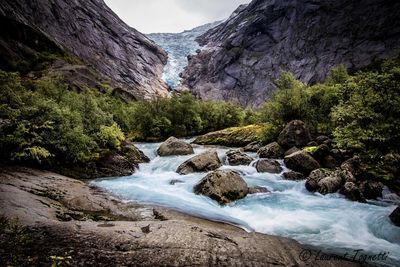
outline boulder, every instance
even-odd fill
[[[285,152],[281,146],[276,142],[273,142],[259,149],[258,152],[257,152],[260,158],[273,158],[278,159],[283,157]]]
[[[340,193],[344,195],[347,199],[360,202],[365,203],[366,201],[358,186],[353,182],[346,182],[342,188],[341,187]]]
[[[378,197],[382,197],[383,185],[381,182],[367,180],[360,183],[360,190],[366,199],[377,199]]]
[[[189,144],[185,142],[174,137],[170,137],[164,142],[163,142],[157,150],[157,154],[160,156],[185,155],[189,155],[194,153],[193,147]]]
[[[288,171],[283,174],[283,177],[288,180],[301,180],[305,179],[305,178],[304,174],[298,172],[292,171]]]
[[[135,167],[134,164],[128,160],[123,156],[115,153],[108,153],[97,161],[95,165],[96,165],[96,176],[99,177],[123,176],[127,176],[133,174],[135,170],[134,171]]]
[[[318,136],[315,140],[315,142],[319,145],[325,144],[325,143],[330,141],[330,138],[326,136],[322,135],[320,136]]]
[[[393,224],[399,227],[400,227],[400,206],[396,208],[389,216],[390,219]]]
[[[238,149],[240,150],[230,150],[226,152],[229,164],[233,166],[244,165],[249,165],[253,160],[254,159],[243,152],[243,149]]]
[[[131,162],[135,165],[137,166],[140,163],[146,163],[150,162],[150,159],[140,150],[131,142],[127,141],[123,141],[121,145],[121,152],[123,156],[125,156],[126,159]]]
[[[300,172],[306,175],[307,175],[312,171],[321,167],[320,166],[319,164],[311,155],[306,152],[302,151],[298,151],[294,153],[285,157],[284,161],[287,167],[295,171]]]
[[[311,146],[309,147],[318,146],[318,143],[314,141],[310,141],[312,142],[308,142],[306,146]]]
[[[267,188],[259,186],[254,186],[256,187],[250,187],[249,190],[248,194],[266,193],[269,193],[270,192]]]
[[[255,164],[255,168],[256,168],[258,172],[262,173],[266,172],[271,173],[279,173],[283,170],[282,169],[278,161],[271,159],[259,159]]]
[[[262,146],[260,142],[256,141],[254,142],[252,142],[244,147],[244,151],[249,152],[257,152]]]
[[[206,172],[218,169],[222,165],[217,153],[215,149],[211,149],[204,152],[189,159],[183,163],[177,168],[176,172],[182,175],[184,175],[195,172]]]
[[[344,170],[348,170],[350,172],[356,177],[360,176],[364,171],[365,173],[365,168],[362,163],[360,158],[358,157],[354,157],[352,158],[351,158],[342,163],[340,167]]]
[[[354,176],[350,172],[343,170],[338,169],[334,171],[323,169],[317,169],[310,173],[309,177],[308,177],[305,185],[307,190],[313,192],[317,191],[322,194],[333,193],[337,191],[347,182],[351,182],[356,183]]]
[[[333,156],[329,155],[323,158],[318,160],[320,164],[323,168],[327,168],[332,169],[336,168],[338,165],[337,161]]]
[[[330,149],[327,145],[323,144],[321,145],[320,145],[313,151],[312,155],[315,159],[319,160],[322,159],[330,154]]]
[[[300,149],[296,147],[293,147],[289,149],[284,153],[284,156],[287,156],[294,153],[298,151],[300,151]]]
[[[307,128],[305,126],[303,121],[298,120],[294,120],[290,122],[289,122],[279,135],[278,139],[278,143],[283,147],[286,148],[290,148],[294,146],[300,147],[304,147],[305,146],[311,141],[311,137],[309,132]]]
[[[214,200],[216,200],[219,204],[224,205],[231,202],[245,197],[248,193],[249,189],[246,183],[243,179],[238,172],[232,170],[228,170],[217,170],[209,174],[202,179],[198,184],[194,186],[194,192],[197,194],[201,194],[209,197]]]

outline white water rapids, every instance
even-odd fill
[[[292,181],[284,180],[281,175],[258,173],[252,166],[228,166],[225,162],[222,168],[226,168],[238,170],[249,186],[261,186],[266,187],[272,192],[250,195],[223,208],[216,202],[204,196],[193,194],[193,187],[207,173],[198,173],[182,176],[175,172],[178,166],[193,155],[184,156],[162,157],[156,156],[155,152],[160,144],[150,143],[136,145],[151,159],[151,163],[141,164],[139,169],[132,176],[98,179],[92,183],[128,201],[164,206],[207,219],[228,222],[238,225],[249,231],[253,231],[292,238],[303,244],[310,244],[340,255],[346,252],[351,252],[355,249],[363,249],[365,253],[377,254],[381,252],[389,252],[388,260],[377,262],[383,265],[400,266],[400,228],[391,224],[388,217],[395,208],[396,199],[391,201],[387,199],[365,203],[352,202],[337,194],[322,195],[308,192],[305,188],[304,181]],[[225,161],[225,153],[229,148],[217,148],[221,160]],[[207,147],[200,146],[195,149],[195,155],[205,151]],[[170,180],[182,180],[182,183],[170,184]],[[257,158],[256,153],[249,153],[253,158]]]

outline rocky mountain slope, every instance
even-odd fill
[[[245,106],[259,106],[274,90],[274,80],[279,77],[281,71],[292,71],[296,77],[304,82],[313,83],[324,79],[331,68],[343,63],[350,70],[361,68],[376,60],[397,55],[400,51],[400,5],[398,1],[384,0],[349,1],[341,0],[318,1],[314,0],[291,0],[287,1],[269,0],[254,0],[247,6],[240,6],[229,19],[200,37],[199,42],[207,48],[191,59],[183,75],[183,84],[201,99],[216,99],[233,101]]]
[[[187,30],[180,33],[156,33],[148,34],[147,36],[154,41],[165,50],[168,54],[168,61],[164,69],[164,73],[163,78],[171,88],[175,89],[179,84],[181,79],[180,74],[188,63],[188,57],[196,53],[200,48],[199,44],[195,40],[195,39],[209,30],[214,27],[221,23],[221,20],[213,23],[209,23],[195,28],[190,30]]]
[[[0,5],[0,18],[2,22],[2,34],[0,39],[1,69],[17,64],[21,59],[26,60],[25,54],[35,55],[37,51],[44,52],[51,52],[62,50],[72,54],[81,60],[87,65],[111,81],[113,87],[119,89],[127,99],[143,98],[147,99],[167,95],[167,86],[161,78],[164,65],[167,59],[166,53],[146,37],[120,20],[105,4],[102,0],[75,1],[59,0],[34,0],[30,1],[14,0],[3,0]]]

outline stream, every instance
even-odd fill
[[[383,199],[361,203],[347,200],[338,193],[325,195],[307,192],[304,185],[305,181],[294,181],[284,180],[281,174],[258,173],[253,166],[230,166],[226,163],[225,154],[230,148],[217,147],[218,154],[224,165],[222,168],[238,170],[249,186],[262,186],[267,188],[272,192],[249,195],[245,198],[223,207],[216,202],[205,196],[193,194],[193,186],[204,177],[207,173],[197,173],[181,176],[175,172],[179,165],[195,155],[162,157],[157,156],[155,151],[161,143],[144,143],[136,145],[151,159],[150,163],[140,164],[139,169],[132,176],[107,178],[93,180],[93,184],[110,192],[126,200],[146,204],[153,204],[170,208],[189,214],[211,220],[225,222],[240,226],[247,231],[252,231],[291,238],[301,243],[319,247],[328,252],[338,255],[355,253],[354,250],[363,249],[362,253],[373,255],[383,252],[388,254],[387,260],[370,263],[388,266],[400,266],[400,228],[391,224],[388,217],[395,208],[399,200],[385,190]],[[210,147],[199,146],[195,148],[195,154],[203,152]],[[170,180],[180,180],[183,181],[171,185]],[[257,159],[257,153],[248,153],[252,157]]]

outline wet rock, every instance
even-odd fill
[[[400,227],[400,207],[397,207],[389,216],[390,219],[393,224],[399,227]]]
[[[300,172],[306,175],[307,175],[312,171],[316,169],[320,168],[320,166],[318,162],[310,155],[306,152],[302,151],[299,151],[285,157],[284,161],[287,167],[295,171]]]
[[[360,190],[366,199],[376,199],[382,197],[383,185],[381,182],[367,180],[360,183]]]
[[[254,186],[256,187],[250,187],[249,190],[248,194],[253,194],[264,193],[268,193],[270,192],[267,188],[259,186]]]
[[[330,138],[326,136],[322,135],[320,136],[318,136],[315,140],[315,142],[319,145],[321,145],[325,143],[325,142],[330,140]]]
[[[278,139],[278,143],[283,147],[286,148],[290,148],[294,146],[300,147],[304,147],[305,146],[310,142],[311,138],[310,134],[308,130],[305,126],[303,121],[298,120],[294,120],[290,122],[289,122],[279,135]]]
[[[146,163],[150,162],[150,159],[139,149],[131,142],[127,141],[123,141],[121,145],[121,151],[122,155],[124,155],[126,159],[136,165],[140,164],[141,163]]]
[[[295,152],[300,151],[300,149],[296,147],[293,147],[291,148],[284,153],[284,156],[287,156],[294,153]]]
[[[270,158],[279,159],[283,157],[285,152],[283,149],[277,142],[273,142],[259,149],[258,152],[257,152],[260,158]]]
[[[288,180],[301,180],[305,179],[305,178],[304,174],[298,172],[292,171],[288,171],[290,172],[285,172],[283,175],[284,178]]]
[[[211,149],[204,152],[191,158],[183,163],[178,167],[176,172],[182,175],[184,175],[195,172],[206,172],[218,169],[222,165],[217,153],[215,149]]]
[[[283,170],[282,169],[278,161],[271,159],[259,159],[255,164],[255,168],[256,168],[258,172],[262,173],[266,172],[271,173],[279,173]]]
[[[260,142],[256,141],[254,142],[252,142],[244,147],[244,151],[249,152],[257,152],[262,146]]]
[[[358,186],[353,182],[346,182],[340,191],[340,193],[344,195],[347,199],[360,202],[365,203],[366,201]]]
[[[157,154],[160,156],[185,155],[192,154],[194,154],[194,151],[191,145],[185,142],[174,137],[170,137],[164,142],[163,142],[157,150]]]
[[[244,153],[242,149],[238,149],[240,150],[230,150],[226,152],[229,164],[233,166],[244,165],[249,165],[253,160],[253,158]]]
[[[172,179],[169,183],[170,185],[174,185],[178,183],[185,183],[181,180],[177,179]]]
[[[350,182],[355,183],[355,178],[349,171],[337,169],[339,170],[332,171],[325,169],[318,169],[311,172],[306,181],[305,186],[307,190],[313,192],[317,191],[322,194],[334,193],[340,189],[346,182]]]
[[[218,170],[209,174],[202,179],[199,184],[194,186],[194,192],[197,194],[201,194],[209,197],[214,200],[216,200],[219,204],[224,205],[233,201],[243,198],[248,194],[249,190],[247,185],[245,181],[241,177],[238,172],[231,170]]]

